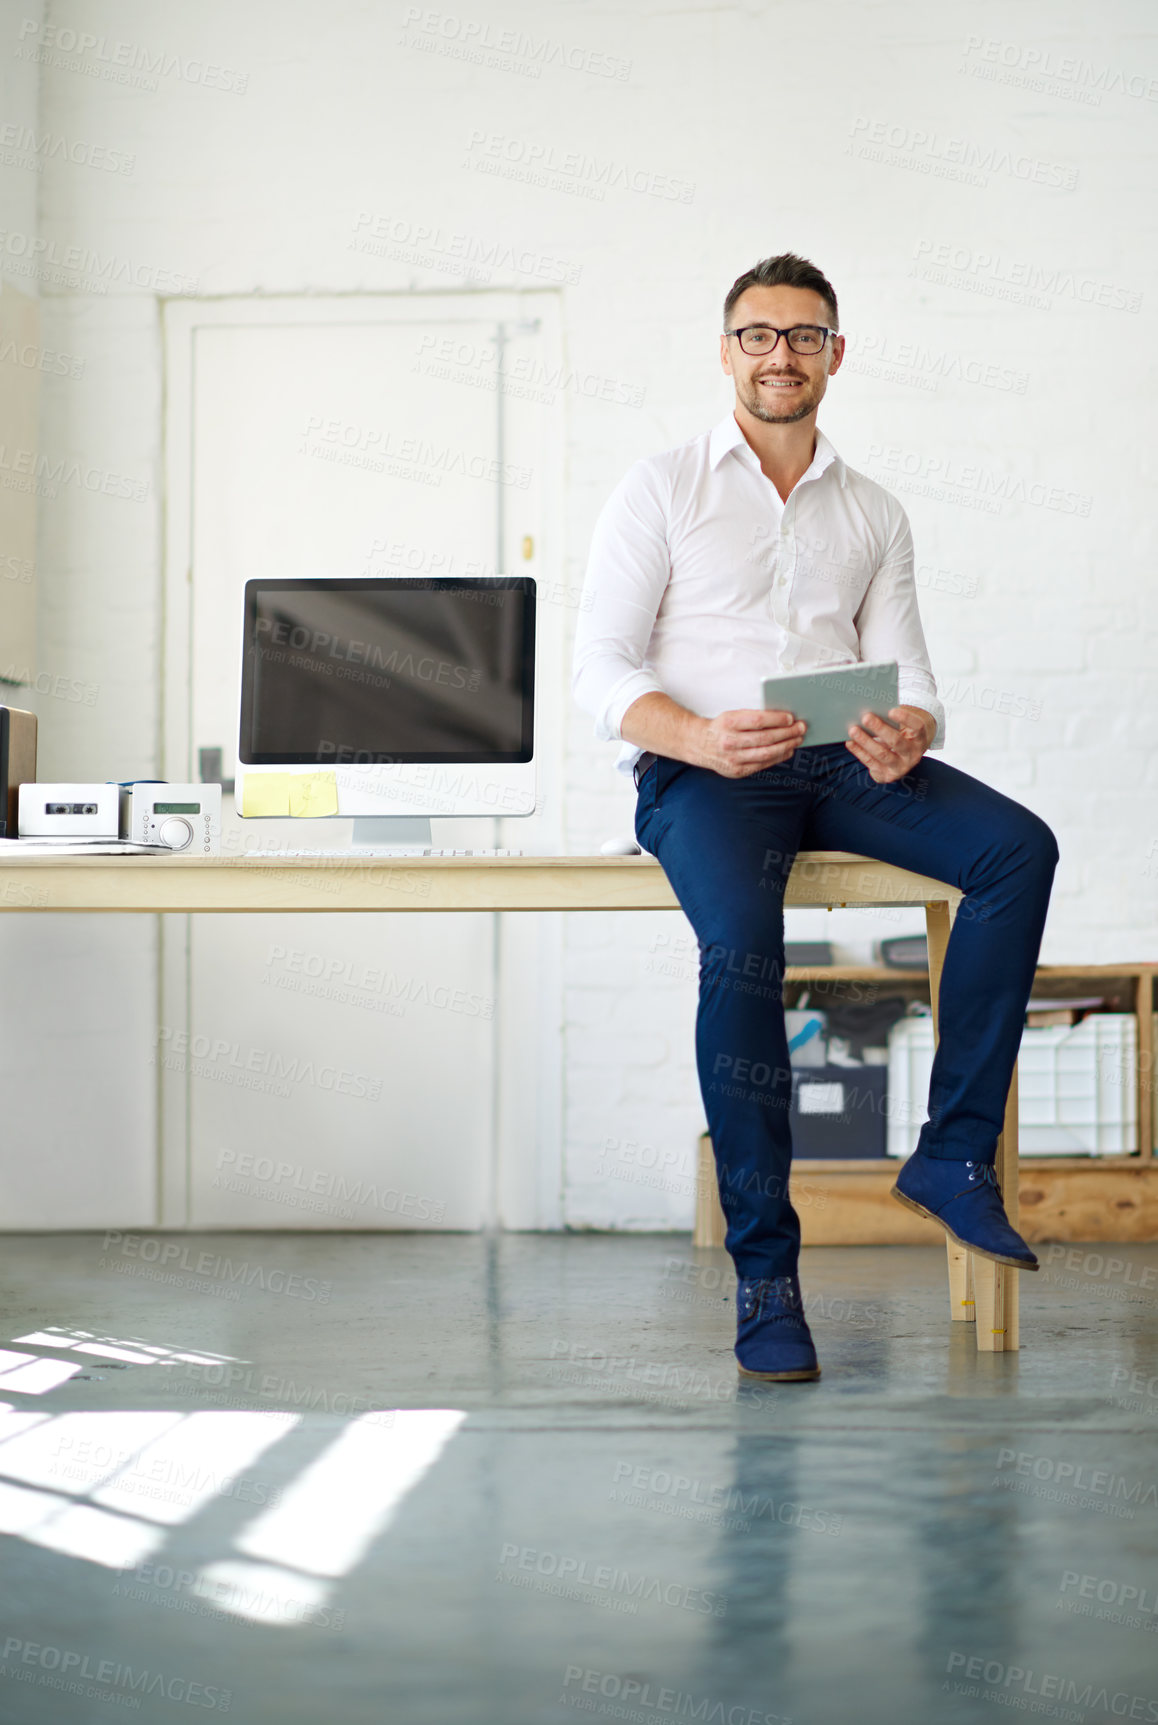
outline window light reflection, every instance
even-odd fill
[[[253,1558],[317,1575],[336,1577],[347,1572],[389,1521],[399,1502],[428,1470],[467,1415],[460,1410],[398,1410],[388,1428],[370,1414],[353,1421],[317,1459],[286,1489],[279,1504],[257,1517],[237,1542],[237,1550]]]
[[[0,1349],[0,1386],[6,1393],[43,1394],[74,1376],[82,1370],[82,1365],[73,1362],[47,1359],[7,1349]]]

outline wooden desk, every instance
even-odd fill
[[[57,858],[0,856],[0,911],[64,911],[125,913],[415,911],[674,910],[679,904],[658,863],[651,856],[619,857],[280,858],[250,854],[236,857],[72,856]],[[846,852],[799,852],[786,886],[786,907],[957,904],[960,889]]]
[[[458,858],[278,857],[249,855],[208,858],[140,856],[0,857],[0,912],[190,913],[676,910],[679,904],[658,863],[652,857],[462,857]],[[786,885],[785,908],[923,906],[926,912],[931,1000],[936,1035],[940,976],[953,915],[963,895],[957,887],[843,850],[798,854]],[[1017,1273],[974,1257],[949,1243],[950,1309],[953,1318],[977,1319],[978,1349],[1000,1351],[1017,1347]],[[1011,1221],[1017,1223],[1016,1069],[998,1149],[998,1168]]]

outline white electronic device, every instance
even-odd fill
[[[798,746],[804,748],[847,742],[851,724],[861,724],[867,711],[874,714],[893,728],[898,728],[887,714],[898,705],[898,663],[894,661],[867,663],[860,662],[763,679],[763,705],[766,710],[784,710],[805,721],[807,729]]]
[[[81,837],[115,839],[119,838],[118,786],[106,783],[24,783],[19,786],[18,803],[18,829],[21,837]]]
[[[238,815],[249,818],[354,818],[352,845],[433,851],[430,819],[531,817],[536,812],[536,581],[527,575],[389,577],[259,577],[245,582],[241,690],[234,808]]]
[[[207,856],[220,854],[222,790],[219,784],[179,784],[151,781],[139,781],[120,784],[120,837],[140,843],[164,846],[176,852]]]

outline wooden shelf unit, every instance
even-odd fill
[[[1158,969],[1157,961],[1114,964],[1042,965],[1036,971],[1033,993],[1035,998],[1101,993],[1107,997],[1111,1010],[1134,1013],[1137,1023],[1137,1108],[1138,1142],[1134,1151],[1084,1157],[1080,1155],[1019,1158],[1022,1168],[1056,1162],[1067,1168],[1089,1161],[1098,1164],[1155,1162],[1154,1057],[1155,979]],[[923,969],[895,969],[885,966],[788,966],[785,970],[784,1006],[791,1009],[805,989],[822,996],[808,1003],[823,1011],[823,984],[825,980],[882,985],[873,995],[897,993],[929,1002],[929,973]],[[834,1162],[827,1159],[803,1159],[794,1164],[798,1169],[865,1168],[865,1161]]]
[[[1138,1241],[1158,1239],[1158,1158],[1155,1153],[1154,1058],[1155,961],[1114,964],[1041,965],[1036,969],[1034,998],[1102,993],[1116,1010],[1134,1012],[1137,1020],[1137,1147],[1128,1152],[1019,1157],[1021,1227],[1029,1241]],[[942,1231],[896,1203],[889,1194],[899,1164],[893,1159],[797,1158],[793,1164],[793,1190],[806,1244],[942,1243]],[[874,998],[895,993],[929,1001],[928,970],[867,966],[787,966],[785,973],[785,1007],[793,1006],[807,987],[811,1004],[822,1010],[825,980],[874,984]]]

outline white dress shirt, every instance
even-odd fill
[[[594,716],[597,739],[622,741],[621,720],[638,697],[656,690],[699,716],[763,707],[762,682],[766,676],[859,662],[898,661],[898,703],[921,707],[937,719],[932,748],[944,747],[944,709],[937,696],[918,608],[910,528],[904,508],[886,488],[848,467],[818,430],[814,459],[783,503],[731,414],[712,430],[665,453],[636,461],[608,500],[595,526],[577,626],[572,690],[579,705]],[[628,774],[643,749],[626,741],[615,765]]]

